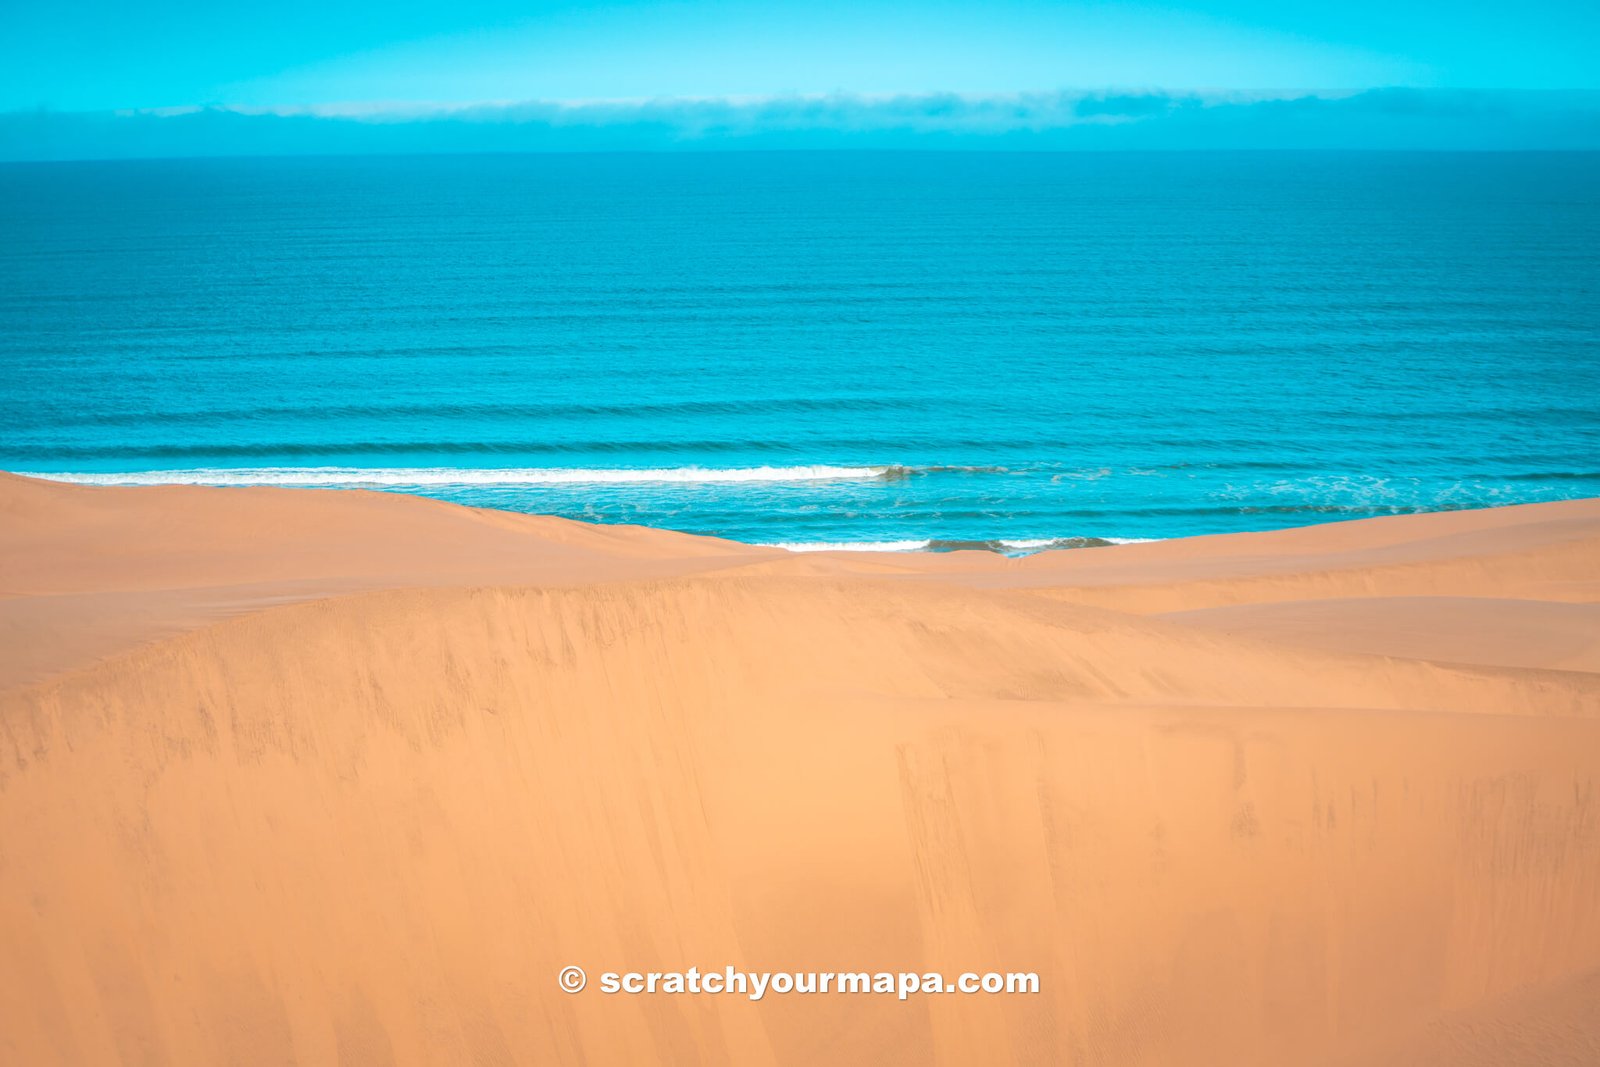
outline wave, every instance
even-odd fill
[[[1158,539],[1150,538],[1081,537],[1005,540],[964,540],[931,538],[912,540],[839,542],[769,542],[766,547],[782,548],[794,552],[831,551],[881,552],[944,552],[974,550],[1009,556],[1024,556],[1047,550],[1088,548],[1150,542]]]
[[[771,543],[764,546],[784,549],[793,552],[842,551],[873,552],[905,552],[927,550],[931,542],[927,539],[920,540],[837,542],[791,542]]]
[[[855,412],[898,412],[928,408],[933,402],[927,397],[878,395],[830,397],[773,397],[717,400],[707,399],[633,403],[567,402],[523,403],[382,403],[327,405],[265,405],[257,407],[220,406],[164,411],[157,417],[145,411],[69,413],[54,417],[59,424],[138,426],[178,424],[231,425],[247,421],[291,420],[302,424],[367,419],[396,420],[412,419],[449,420],[584,418],[657,418],[759,415],[769,416],[776,412],[816,413]]]
[[[1140,543],[1154,539],[1142,538],[1122,538],[1083,536],[1040,539],[999,539],[985,540],[931,539],[926,547],[928,551],[940,552],[969,550],[986,551],[1011,556],[1022,556],[1048,550],[1105,547],[1123,544]]]
[[[1003,540],[996,542],[1004,550],[1027,552],[1061,548],[1099,547],[1152,542],[1160,539],[1154,538],[1128,537],[1079,537],[1018,540]]]
[[[897,466],[844,466],[810,465],[781,467],[709,468],[698,467],[622,469],[516,468],[501,469],[427,468],[345,468],[331,467],[211,468],[101,473],[79,472],[18,472],[26,476],[74,484],[120,486],[179,485],[384,488],[456,486],[522,486],[562,484],[808,482],[862,480],[890,480],[909,476],[911,469]]]
[[[187,460],[196,463],[239,461],[238,469],[259,469],[252,464],[282,463],[303,457],[312,460],[327,457],[441,455],[475,457],[500,456],[576,456],[656,453],[701,455],[786,456],[795,452],[779,447],[770,438],[646,439],[618,437],[603,439],[567,440],[471,440],[466,438],[310,441],[300,440],[119,444],[114,447],[57,443],[23,444],[4,443],[0,456],[59,460],[169,462]],[[860,454],[878,446],[878,442],[862,439],[829,439],[810,442],[811,448],[832,450],[837,454]],[[341,466],[359,470],[349,461]]]

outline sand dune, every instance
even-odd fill
[[[1435,596],[1427,597],[1385,597],[1273,602],[1235,605],[1168,614],[1167,618],[1185,625],[1316,647],[1440,661],[1600,672],[1600,603],[1572,603],[1501,598]]]
[[[986,555],[800,555],[638,529],[598,528],[377,494],[255,489],[89,489],[0,477],[0,904],[0,1061],[23,1063],[652,1063],[1503,1064],[1595,1062],[1600,1030],[1600,683],[1595,658],[1600,502],[1584,501],[1002,559]],[[1014,996],[635,996],[561,992],[555,974],[567,964],[603,970],[1036,971],[1040,993]]]

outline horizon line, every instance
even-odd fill
[[[1600,87],[1532,88],[1489,86],[1443,88],[1395,83],[1369,86],[1289,86],[1253,89],[1204,86],[1117,85],[999,90],[907,90],[866,92],[842,89],[722,94],[671,94],[606,97],[531,97],[468,99],[345,99],[307,103],[262,105],[211,100],[197,103],[96,108],[59,108],[48,102],[0,110],[0,117],[49,115],[172,118],[209,113],[256,116],[362,119],[371,117],[442,118],[475,111],[539,108],[579,111],[589,109],[646,109],[677,106],[713,106],[748,108],[787,103],[852,103],[870,106],[942,101],[977,103],[1140,99],[1197,102],[1207,106],[1313,100],[1334,102],[1370,94],[1405,93],[1432,96],[1468,96],[1481,95],[1530,97],[1589,96],[1600,98]]]

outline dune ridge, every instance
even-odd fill
[[[1600,853],[1600,676],[1592,670],[1600,501],[1579,501],[1007,558],[974,552],[913,556],[785,552],[635,528],[594,527],[373,493],[281,489],[83,488],[0,475],[0,622],[11,650],[0,660],[0,1061],[35,1063],[805,1063],[1360,1064],[1591,1062],[1600,1032]],[[566,995],[555,983],[565,964],[603,970],[1036,970],[1038,995],[913,998]]]

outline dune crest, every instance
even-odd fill
[[[84,488],[0,476],[0,621],[32,651],[0,660],[0,1061],[24,1063],[807,1063],[1373,1064],[1579,1062],[1599,1045],[1600,809],[1600,693],[1589,614],[1600,560],[1600,502],[1584,501],[1002,559],[978,553],[886,557],[787,553],[640,529],[601,528],[378,494],[276,489]],[[634,996],[558,990],[558,970],[603,970],[1036,971],[1041,992],[1014,996]]]

